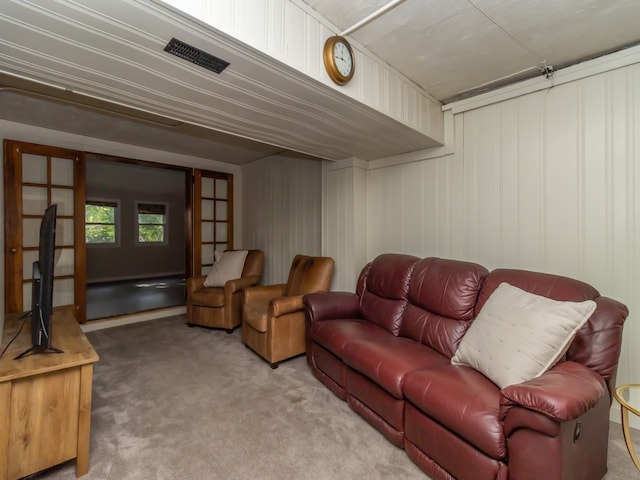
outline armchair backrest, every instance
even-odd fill
[[[264,252],[261,250],[248,250],[248,252],[243,269],[241,277],[256,276],[262,276],[264,264]]]
[[[317,257],[302,255],[295,256],[292,262],[286,286],[284,292],[284,296],[294,296],[326,291],[328,290],[332,279],[334,268],[334,260],[329,257]]]

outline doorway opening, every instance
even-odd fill
[[[145,311],[185,305],[185,278],[190,275],[190,243],[189,226],[191,169],[127,159],[92,153],[86,153],[85,240],[86,244],[87,314],[88,321],[133,314]]]

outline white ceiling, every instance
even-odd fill
[[[540,75],[543,64],[562,67],[617,50],[640,42],[640,0],[405,0],[381,17],[349,35],[354,39],[401,72],[443,103],[496,86],[501,83]],[[304,0],[307,4],[342,30],[346,29],[385,5],[395,3],[388,0]]]
[[[353,156],[370,159],[436,146],[435,142],[369,108],[341,102],[339,93],[320,84],[223,34],[215,34],[174,14],[154,0],[93,0],[80,7],[72,0],[27,2],[15,0],[0,0],[0,118],[120,142],[240,164],[288,149],[331,160]],[[536,75],[545,63],[556,69],[640,42],[640,0],[398,0],[394,9],[348,36],[444,103]],[[169,29],[186,42],[191,38],[212,43],[234,67],[228,83],[206,84],[205,77],[179,63],[167,61],[162,51]],[[307,4],[339,29],[346,29],[390,2],[386,0],[305,0]],[[67,91],[49,85],[68,86]]]

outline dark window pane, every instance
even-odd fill
[[[145,204],[139,203],[137,209],[138,207],[138,214],[147,214],[166,215],[166,206],[162,204]]]

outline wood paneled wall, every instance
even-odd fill
[[[324,43],[330,36],[338,34],[339,30],[302,1],[298,0],[272,0],[261,2],[249,2],[241,0],[218,0],[214,2],[207,0],[164,0],[169,4],[232,36],[325,84],[338,89],[343,93],[439,141],[443,139],[443,119],[440,103],[387,64],[353,41],[356,69],[354,79],[346,86],[338,87],[332,83],[324,68],[322,53]]]
[[[265,267],[261,284],[274,284],[286,282],[293,257],[297,254],[320,255],[322,250],[321,226],[322,212],[321,204],[322,194],[322,162],[292,156],[272,156],[244,165],[242,169],[244,188],[243,204],[247,205],[243,213],[243,241],[236,248],[255,248],[265,250]]]
[[[340,162],[326,163],[324,167],[323,212],[323,254],[334,258],[336,264],[334,273],[333,290],[353,291],[360,270],[367,260],[367,208],[368,174],[366,163],[355,159],[350,159]]]
[[[345,225],[366,215],[366,261],[384,252],[401,252],[424,256],[438,256],[476,261],[491,269],[501,267],[531,269],[575,277],[592,284],[603,294],[624,302],[631,311],[625,327],[623,350],[618,373],[618,383],[638,382],[640,375],[640,351],[636,348],[640,338],[640,252],[640,64],[632,64],[468,110],[461,109],[454,116],[454,153],[434,158],[427,158],[395,164],[386,160],[369,162],[365,209],[352,212],[327,208],[324,221],[327,253],[339,259],[349,256],[352,242],[361,243]],[[353,168],[328,170],[325,174],[325,196],[353,195]],[[354,267],[354,272],[341,271],[341,288],[354,290],[353,278],[365,262],[338,262],[338,269]]]

